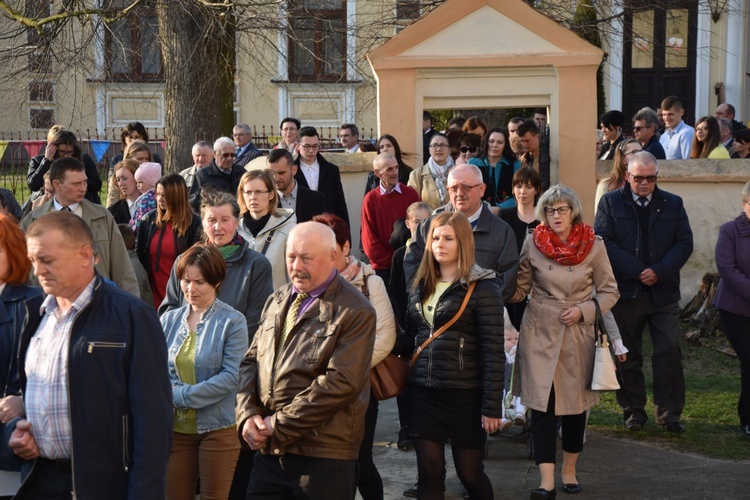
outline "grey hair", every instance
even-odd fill
[[[224,145],[230,146],[235,149],[235,145],[232,139],[228,137],[219,137],[214,143],[213,147],[213,151],[220,151],[221,147]]]
[[[252,133],[252,130],[250,126],[244,123],[238,123],[233,127],[233,131],[236,130],[240,130],[246,133]]]
[[[724,118],[719,118],[718,120],[720,127],[721,131],[728,131],[732,132],[733,130],[733,126],[730,119]]]
[[[392,160],[397,161],[396,157],[393,154],[389,153],[381,153],[376,156],[376,157],[373,162],[374,167],[379,169],[379,168],[384,162],[388,160]]]
[[[637,112],[632,118],[633,122],[637,121],[642,120],[646,122],[646,126],[653,127],[655,131],[659,128],[659,124],[658,117],[655,111],[649,107],[644,107]]]
[[[454,172],[458,169],[466,168],[470,170],[476,177],[479,182],[483,182],[483,178],[481,170],[477,166],[470,164],[464,164],[453,167],[450,171],[448,175],[448,179],[452,178]]]
[[[204,140],[196,142],[193,146],[192,149],[194,149],[197,147],[207,147],[211,148],[212,147],[210,143],[207,141]]]
[[[647,151],[642,151],[635,154],[630,160],[628,164],[628,173],[630,173],[630,167],[634,165],[647,166],[652,166],[656,167],[656,172],[658,173],[657,161],[653,154]]]
[[[750,182],[747,182],[744,186],[742,192],[743,203],[744,202],[750,202]]]
[[[406,211],[407,218],[411,217],[416,210],[425,210],[430,214],[433,210],[425,203],[421,201],[419,202],[415,202],[409,205]]]
[[[558,184],[552,186],[541,195],[536,208],[536,218],[546,224],[546,218],[545,209],[550,207],[558,203],[567,203],[571,208],[571,221],[574,225],[583,221],[583,211],[580,199],[575,191],[571,188],[562,184]]]

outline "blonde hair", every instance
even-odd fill
[[[432,249],[433,233],[436,228],[443,226],[450,226],[454,229],[458,246],[458,274],[457,279],[468,281],[471,270],[475,262],[475,247],[471,224],[462,212],[443,212],[432,218],[422,259],[414,280],[414,291],[422,281],[424,297],[429,297],[435,292],[437,283],[440,277],[440,267],[434,256]]]

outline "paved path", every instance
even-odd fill
[[[558,498],[619,499],[723,499],[750,499],[750,440],[748,440],[748,460],[740,462],[711,459],[679,452],[625,439],[614,439],[588,432],[587,443],[578,465],[578,476],[584,489],[578,497],[565,496],[558,484]],[[489,457],[485,462],[485,467],[493,485],[496,499],[528,499],[530,490],[538,486],[539,477],[538,468],[526,455],[526,446],[520,438],[489,438]],[[413,451],[405,452],[397,449],[394,442],[397,438],[398,422],[395,399],[381,403],[374,448],[375,460],[384,482],[385,498],[400,499],[404,489],[414,484],[416,475],[416,458]],[[449,500],[462,499],[462,488],[454,471],[449,449],[447,449],[448,468],[445,499]],[[746,439],[738,433],[737,439]]]

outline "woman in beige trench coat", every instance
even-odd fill
[[[532,409],[531,431],[534,440],[535,458],[541,473],[541,486],[531,492],[531,499],[555,499],[554,475],[556,436],[556,416],[562,416],[563,444],[564,456],[562,470],[563,492],[578,493],[581,489],[575,471],[578,455],[582,449],[587,410],[599,401],[598,394],[590,390],[595,344],[593,324],[595,317],[595,305],[591,297],[594,290],[602,311],[608,311],[620,297],[603,241],[594,235],[593,229],[582,222],[581,202],[573,190],[563,185],[555,185],[542,195],[537,207],[537,218],[542,222],[526,240],[521,254],[516,294],[511,302],[521,301],[531,292],[531,297],[522,321],[517,358],[520,371],[521,402]]]

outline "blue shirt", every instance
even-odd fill
[[[685,159],[689,159],[693,138],[695,132],[694,128],[681,121],[673,130],[666,129],[659,141],[665,152],[666,160]]]

